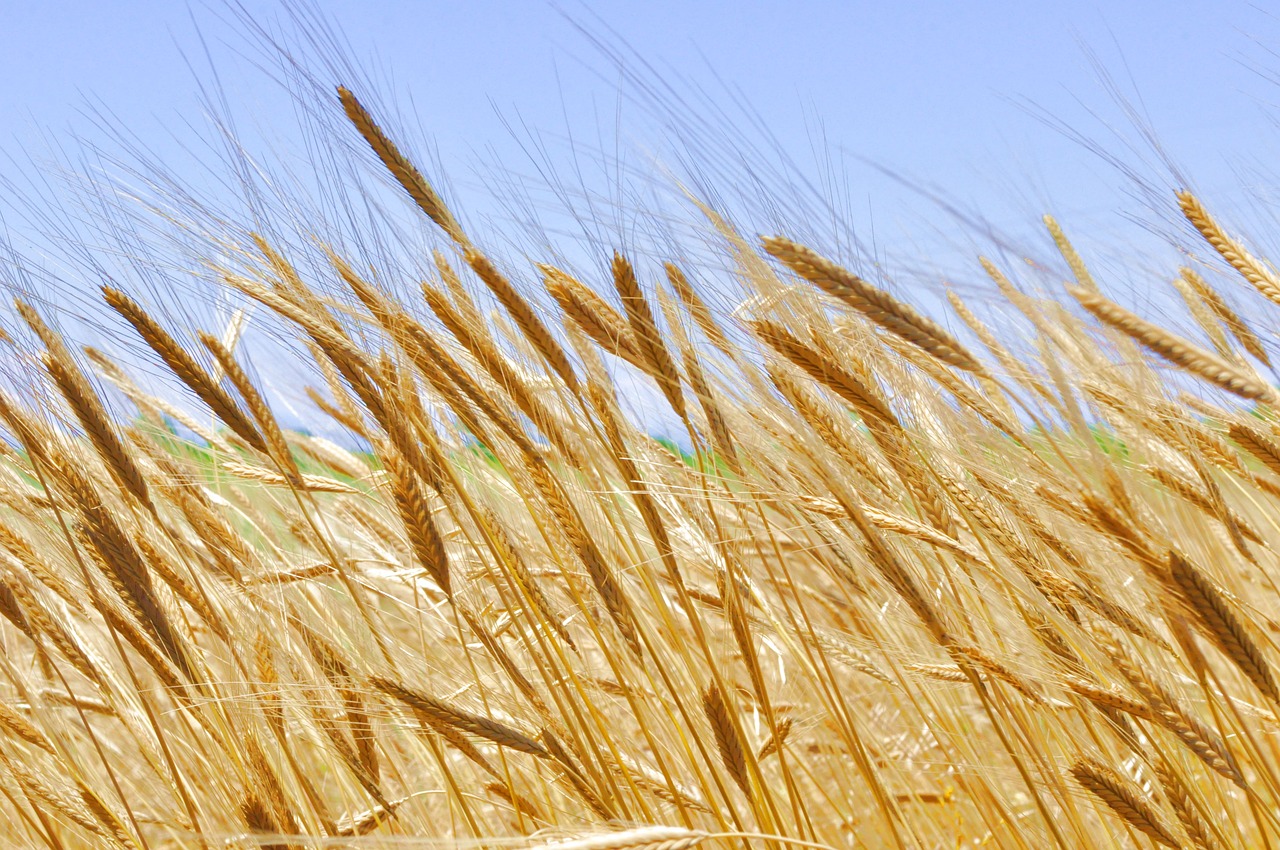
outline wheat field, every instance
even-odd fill
[[[1190,339],[1119,305],[1094,278],[1055,220],[1045,222],[1073,278],[1041,292],[986,258],[978,260],[1002,302],[992,319],[953,290],[945,317],[909,304],[792,235],[743,233],[708,201],[694,199],[701,228],[747,297],[730,306],[708,291],[709,269],[616,253],[596,280],[581,280],[548,257],[491,257],[353,92],[341,87],[329,105],[354,144],[440,236],[432,276],[388,286],[383,269],[316,239],[323,275],[245,221],[203,230],[205,271],[308,354],[318,384],[306,392],[345,442],[284,429],[230,330],[184,326],[120,288],[104,287],[99,310],[131,331],[130,346],[182,386],[181,396],[160,396],[111,356],[56,330],[57,320],[20,297],[5,354],[28,388],[0,395],[0,794],[4,847],[554,847],[558,850],[687,850],[692,847],[817,848],[1274,847],[1280,839],[1280,689],[1275,668],[1280,596],[1280,396],[1270,382],[1269,327],[1280,314],[1280,275],[1184,190],[1186,264],[1155,283],[1181,298],[1197,327]],[[655,439],[631,415],[618,375],[636,375],[684,429],[676,442]],[[1273,301],[1271,312],[1243,317],[1233,301]]]

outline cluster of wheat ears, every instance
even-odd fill
[[[790,237],[748,238],[704,204],[707,229],[751,297],[732,312],[714,309],[698,269],[667,262],[653,282],[620,252],[594,287],[551,263],[504,271],[487,256],[354,95],[338,90],[347,118],[391,176],[444,236],[419,298],[394,298],[376,269],[327,248],[325,280],[308,280],[282,247],[259,235],[220,244],[220,280],[295,333],[328,386],[308,394],[366,453],[282,428],[229,337],[175,328],[114,287],[104,299],[204,411],[151,394],[102,351],[76,348],[26,301],[15,306],[27,330],[3,342],[35,395],[0,394],[0,830],[4,847],[455,846],[681,850],[698,845],[777,847],[1273,847],[1280,838],[1280,688],[1276,671],[1280,514],[1280,396],[1257,369],[1270,366],[1266,347],[1213,280],[1248,286],[1280,305],[1280,275],[1225,231],[1190,192],[1177,195],[1185,219],[1204,237],[1174,281],[1205,341],[1181,338],[1110,301],[1053,220],[1045,221],[1073,277],[1060,300],[1030,295],[991,261],[981,261],[1020,327],[995,331],[952,291],[957,333]],[[685,429],[683,452],[637,428],[613,379],[622,369],[645,376]],[[122,394],[137,413],[112,415]]]

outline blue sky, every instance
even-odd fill
[[[829,145],[948,188],[961,198],[1010,204],[1010,185],[1066,215],[1096,215],[1116,205],[1120,180],[1027,112],[1034,108],[1107,144],[1104,123],[1122,120],[1099,80],[1090,51],[1130,97],[1139,98],[1164,144],[1201,181],[1228,190],[1232,167],[1268,160],[1272,154],[1280,61],[1269,53],[1280,47],[1280,20],[1250,2],[1220,2],[940,2],[698,2],[590,0],[562,3],[473,0],[467,3],[319,0],[317,5],[345,35],[355,59],[385,86],[385,95],[409,100],[449,170],[464,170],[475,152],[491,146],[505,159],[518,159],[500,114],[552,132],[569,127],[586,136],[613,117],[618,77],[572,22],[602,33],[607,25],[676,84],[717,88],[718,79],[741,90],[798,161],[810,159],[818,123]],[[209,81],[200,38],[206,39],[223,82],[238,96],[235,112],[262,120],[261,103],[276,104],[249,57],[236,56],[234,26],[220,3],[191,5],[161,0],[56,0],[39,4],[9,4],[5,16],[6,50],[0,53],[0,145],[36,147],[45,133],[64,140],[69,128],[92,138],[95,128],[83,115],[86,103],[99,102],[121,122],[161,147],[161,131],[200,118],[196,77]],[[871,177],[860,177],[858,193],[870,209],[897,207],[895,193]],[[278,14],[277,0],[245,0],[248,13],[266,20]],[[288,117],[275,115],[275,131],[287,133]]]
[[[961,206],[982,211],[999,230],[1029,245],[1043,244],[1038,216],[1051,211],[1105,269],[1113,268],[1127,300],[1143,304],[1143,284],[1121,261],[1135,243],[1163,250],[1142,228],[1153,216],[1129,177],[1079,140],[1088,139],[1163,192],[1182,182],[1144,140],[1113,92],[1118,91],[1153,129],[1166,155],[1220,215],[1243,226],[1269,220],[1261,208],[1274,193],[1280,69],[1280,18],[1247,2],[940,2],[698,2],[595,0],[434,2],[315,0],[384,104],[396,103],[395,123],[449,175],[450,197],[498,231],[508,210],[490,198],[495,162],[529,175],[531,140],[543,139],[552,166],[572,168],[563,138],[615,150],[615,130],[632,163],[671,148],[671,126],[648,115],[616,59],[632,74],[725,104],[733,93],[749,105],[780,151],[821,187],[838,184],[841,216],[872,251],[936,266],[938,280],[971,274],[982,240],[876,166],[942,191]],[[74,162],[79,139],[106,145],[107,125],[125,129],[181,175],[195,161],[182,148],[202,136],[201,88],[217,77],[239,129],[252,143],[302,151],[290,101],[262,68],[263,51],[245,46],[243,23],[221,3],[189,5],[159,0],[8,3],[0,62],[0,176],[23,183],[52,151]],[[276,0],[244,0],[243,12],[264,22],[281,17]],[[12,233],[26,226],[0,199],[0,212]]]

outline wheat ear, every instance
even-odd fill
[[[1067,263],[1080,287],[1097,293],[1098,287],[1087,267],[1078,253],[1066,236],[1060,225],[1052,215],[1044,215],[1043,220],[1059,252]]]
[[[21,300],[14,302],[19,314],[47,348],[44,365],[96,449],[117,481],[143,505],[151,504],[146,482],[132,455],[127,451],[99,397],[59,336],[44,322],[35,309]]]
[[[1244,348],[1250,354],[1270,368],[1270,359],[1261,341],[1241,316],[1232,309],[1218,291],[1211,286],[1199,273],[1187,266],[1179,269],[1180,279],[1191,289]]]
[[[558,268],[541,263],[538,267],[543,276],[546,288],[557,302],[563,312],[588,336],[605,351],[620,357],[640,370],[648,372],[650,367],[641,352],[625,319],[621,316],[602,298],[588,287]]]
[[[779,323],[769,320],[749,322],[752,332],[772,349],[805,372],[812,378],[830,389],[851,406],[863,419],[897,425],[897,419],[879,394],[857,375],[801,340]]]
[[[435,223],[457,244],[465,247],[470,243],[460,225],[437,193],[408,158],[403,155],[395,144],[383,131],[368,111],[346,87],[338,86],[338,92],[341,103],[348,118],[391,174],[425,214]]]
[[[640,828],[532,846],[521,850],[687,850],[708,839],[710,834],[680,827],[648,826]]]
[[[1280,398],[1271,387],[1214,354],[1143,319],[1102,296],[1078,287],[1068,287],[1071,293],[1085,309],[1103,323],[1118,330],[1171,363],[1219,387],[1246,399],[1273,404]]]
[[[703,707],[712,729],[722,761],[731,777],[744,793],[750,795],[751,791],[746,759],[746,753],[739,728],[730,711],[730,707],[719,686],[713,683],[703,694]]]
[[[504,747],[545,759],[552,757],[546,748],[529,736],[503,723],[452,707],[443,702],[384,677],[374,676],[369,681],[374,688],[437,721],[457,729],[462,732],[482,738]]]
[[[468,248],[464,254],[466,261],[497,298],[512,317],[519,329],[560,378],[569,390],[576,392],[578,388],[578,379],[565,352],[540,318],[534,308],[484,254],[473,248]]]
[[[1081,786],[1105,803],[1123,820],[1158,843],[1177,850],[1181,846],[1164,818],[1138,787],[1109,767],[1094,759],[1086,757],[1077,760],[1070,769],[1071,774]]]
[[[623,304],[637,348],[649,366],[646,371],[654,377],[672,409],[683,419],[686,415],[684,398],[681,392],[681,376],[656,324],[653,313],[641,289],[633,267],[629,261],[619,253],[615,252],[612,264],[612,274],[615,288]]]
[[[1182,596],[1196,614],[1198,620],[1219,647],[1255,685],[1263,693],[1275,703],[1280,703],[1280,690],[1272,669],[1258,645],[1234,610],[1219,587],[1188,560],[1176,552],[1171,552],[1169,559],[1170,574]]]
[[[913,308],[808,248],[784,237],[763,238],[764,249],[801,277],[860,312],[878,325],[951,365],[967,371],[984,372],[981,364],[945,329]]]
[[[1272,472],[1280,476],[1280,446],[1261,430],[1243,422],[1234,422],[1229,425],[1228,432],[1230,436],[1235,442],[1267,467]]]
[[[103,287],[105,301],[130,323],[144,340],[161,358],[173,373],[201,399],[227,427],[251,447],[266,454],[268,450],[265,440],[227,393],[215,383],[208,374],[185,349],[180,346],[141,306],[120,291],[109,287]]]
[[[1218,253],[1262,294],[1273,302],[1280,304],[1280,277],[1259,259],[1255,257],[1238,241],[1230,236],[1226,232],[1209,213],[1200,200],[1187,189],[1176,193],[1179,205],[1185,217]]]

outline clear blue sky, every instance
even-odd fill
[[[568,0],[558,7],[538,0],[472,0],[466,3],[320,0],[316,3],[346,36],[357,62],[386,84],[384,96],[411,96],[417,114],[450,170],[464,171],[472,151],[491,146],[516,163],[499,112],[553,133],[568,125],[589,136],[601,120],[611,123],[617,78],[565,15],[601,32],[601,20],[668,76],[714,90],[713,74],[742,91],[796,159],[807,165],[818,119],[829,144],[945,187],[965,199],[1009,201],[1010,183],[1053,203],[1062,215],[1094,215],[1116,205],[1119,180],[1020,108],[1024,102],[1107,142],[1094,110],[1110,121],[1120,120],[1087,56],[1090,50],[1130,95],[1139,97],[1161,139],[1178,161],[1210,186],[1230,186],[1230,166],[1272,159],[1277,85],[1265,78],[1280,76],[1280,20],[1248,2],[978,2],[769,2]],[[241,99],[233,106],[240,117],[269,123],[253,100],[274,104],[254,67],[227,47],[231,32],[219,3],[191,5],[165,0],[54,0],[6,4],[4,51],[0,51],[0,145],[31,146],[46,131],[63,138],[68,127],[92,137],[94,127],[80,116],[87,99],[98,101],[141,136],[160,144],[159,129],[199,119],[196,83],[182,56],[203,68],[197,24],[208,39],[222,80]],[[893,209],[898,201],[885,183],[853,175],[866,207]],[[249,13],[270,19],[279,8],[275,0],[244,0]],[[287,132],[289,117],[276,115],[276,131]]]
[[[531,171],[513,124],[553,137],[611,141],[614,128],[638,150],[663,149],[662,128],[619,95],[620,73],[574,22],[628,54],[642,56],[679,91],[703,90],[724,103],[726,89],[740,92],[788,156],[816,181],[824,180],[824,161],[838,161],[843,208],[860,237],[891,257],[928,253],[949,271],[974,253],[944,214],[871,166],[876,162],[979,210],[1015,239],[1038,240],[1039,215],[1050,211],[1105,263],[1142,231],[1128,217],[1148,215],[1125,176],[1042,118],[1086,136],[1162,187],[1177,182],[1143,144],[1102,80],[1105,73],[1145,116],[1168,154],[1221,215],[1256,222],[1258,201],[1275,195],[1280,84],[1280,19],[1252,3],[1131,0],[1118,3],[907,0],[903,2],[822,2],[566,0],[559,6],[537,0],[471,0],[467,2],[316,0],[386,103],[395,102],[419,146],[431,146],[450,177],[451,196],[478,216],[505,214],[478,186],[495,160],[523,174]],[[38,158],[55,146],[74,159],[73,135],[95,143],[103,138],[101,113],[183,169],[180,145],[202,121],[199,83],[211,81],[206,46],[241,130],[288,150],[296,124],[288,101],[257,66],[262,51],[240,49],[239,25],[219,2],[189,6],[163,0],[49,0],[43,3],[8,3],[4,15],[5,48],[0,54],[0,150],[16,158],[0,164],[0,176],[28,177],[27,153]],[[275,0],[243,0],[248,15],[270,21],[281,9]]]

